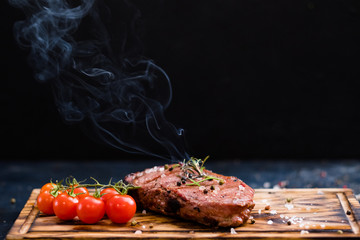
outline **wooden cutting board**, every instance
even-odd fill
[[[224,228],[214,229],[191,222],[139,210],[134,217],[139,224],[132,227],[130,223],[124,224],[113,224],[110,220],[105,218],[95,225],[85,225],[78,220],[68,221],[62,221],[53,216],[46,216],[39,212],[35,204],[39,189],[34,189],[24,208],[6,237],[7,240],[18,239],[126,239],[136,238],[151,239],[187,239],[191,238],[202,239],[244,239],[248,238],[267,239],[289,239],[308,238],[312,239],[325,238],[360,238],[360,206],[351,189],[256,189],[255,198],[256,205],[252,213],[256,223],[251,224],[250,221],[242,226],[234,229],[233,234],[230,228]],[[270,205],[270,210],[265,210],[265,205]]]

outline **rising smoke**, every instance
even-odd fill
[[[69,123],[80,123],[86,127],[86,131],[114,147],[132,153],[142,153],[166,159],[181,160],[188,157],[184,145],[183,130],[176,127],[165,119],[164,112],[171,102],[172,94],[171,83],[166,73],[152,61],[143,57],[140,50],[141,46],[136,31],[136,23],[140,16],[139,11],[130,3],[121,1],[121,6],[126,8],[129,18],[119,23],[115,23],[110,20],[111,11],[102,1],[88,0],[69,1],[61,0],[9,0],[10,4],[25,11],[26,20],[14,23],[15,40],[23,47],[30,49],[29,61],[34,70],[35,79],[42,82],[48,82],[52,85],[55,99],[59,112],[65,121]],[[107,25],[118,25],[119,32],[115,34],[108,31]],[[156,147],[154,143],[162,148],[165,152]]]

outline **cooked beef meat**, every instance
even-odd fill
[[[141,207],[152,211],[172,216],[177,216],[181,218],[198,222],[209,226],[220,227],[236,227],[246,222],[255,204],[253,201],[254,190],[238,178],[231,176],[224,176],[205,169],[203,169],[201,176],[195,177],[189,172],[185,172],[181,164],[174,164],[167,167],[163,166],[157,166],[145,170],[141,172],[133,173],[125,177],[125,181],[132,184],[141,187],[131,193]]]

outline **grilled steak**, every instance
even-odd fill
[[[198,222],[205,225],[217,227],[236,227],[246,222],[255,204],[253,201],[254,190],[239,179],[235,177],[224,176],[205,169],[198,168],[199,171],[193,170],[186,168],[184,164],[175,164],[168,166],[157,166],[145,170],[141,172],[133,173],[125,177],[125,181],[129,183],[141,187],[131,193],[139,205],[146,209],[166,215],[177,216],[181,218]]]

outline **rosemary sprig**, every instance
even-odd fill
[[[96,183],[92,184],[81,184],[75,187],[85,187],[102,188],[100,189],[109,188],[113,188],[119,193],[123,195],[125,195],[127,194],[129,190],[141,188],[139,186],[135,186],[131,184],[126,184],[121,180],[112,184],[111,179],[108,184],[102,184],[100,183],[95,179],[91,177],[91,179]]]
[[[220,184],[221,180],[222,181],[224,180],[216,177],[210,176],[204,176],[206,177],[198,181],[196,181],[192,179],[189,179],[193,182],[191,183],[185,184],[189,186],[196,185],[201,186],[200,183],[203,182],[211,180],[218,180]]]
[[[85,183],[85,181],[81,181],[79,182],[73,177],[67,177],[65,181],[65,185],[62,184],[63,180],[59,181],[61,182],[56,181],[56,186],[51,192],[52,195],[56,197],[58,194],[59,190],[65,190],[69,192],[69,194],[73,194],[74,190],[77,188],[85,187],[88,188],[95,188],[96,192],[99,190],[107,188],[114,188],[118,193],[122,195],[126,195],[127,194],[129,190],[141,188],[139,186],[135,186],[131,184],[126,184],[121,180],[117,182],[112,182],[112,178],[107,184],[103,184],[99,182],[99,181],[92,177],[89,178],[95,182],[93,183]]]
[[[192,157],[187,161],[184,160],[182,164],[181,163],[181,168],[185,176],[181,177],[190,180],[192,183],[185,184],[188,186],[192,186],[194,185],[201,186],[200,183],[207,181],[215,180],[219,181],[220,186],[221,185],[225,182],[224,181],[223,179],[208,175],[204,172],[205,167],[204,165],[207,160],[210,156],[206,156],[203,160],[201,159],[196,158]],[[199,180],[196,179],[201,179]]]

